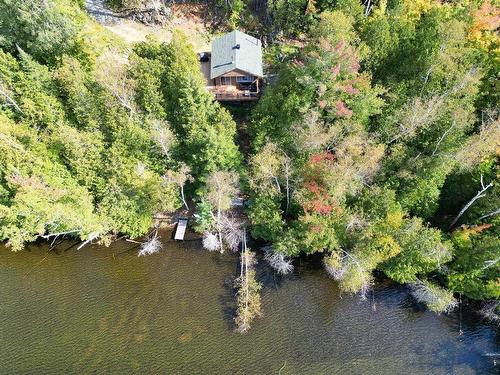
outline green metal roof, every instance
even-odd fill
[[[262,60],[262,48],[260,40],[237,30],[234,30],[213,40],[212,45],[210,78],[213,79],[233,70],[238,69],[249,74],[260,77],[263,77]]]

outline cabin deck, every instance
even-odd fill
[[[260,93],[247,90],[241,90],[234,86],[207,86],[207,89],[214,94],[216,99],[219,101],[254,101],[259,99]]]
[[[254,101],[258,100],[260,96],[260,92],[256,91],[258,86],[254,84],[245,86],[243,85],[214,85],[215,80],[210,79],[211,64],[209,51],[202,54],[208,57],[208,61],[200,61],[201,71],[206,82],[206,87],[208,91],[214,94],[216,100],[223,102],[226,101]]]

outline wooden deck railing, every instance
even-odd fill
[[[241,90],[233,91],[229,91],[225,92],[217,91],[218,87],[214,86],[207,86],[207,89],[214,94],[217,100],[222,101],[249,101],[256,100],[260,97],[260,93],[256,92],[246,91]]]
[[[217,100],[222,101],[247,101],[256,100],[260,97],[258,93],[249,93],[237,92],[235,93],[214,93]]]

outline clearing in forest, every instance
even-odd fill
[[[126,42],[130,44],[146,40],[147,35],[153,35],[159,40],[163,42],[169,42],[175,30],[179,30],[189,37],[192,44],[197,52],[206,51],[210,46],[210,42],[211,36],[205,21],[205,16],[207,12],[206,5],[194,4],[175,4],[170,7],[172,13],[170,18],[165,26],[149,26],[136,21],[123,19],[116,23],[109,25],[105,25],[106,28],[118,36]]]

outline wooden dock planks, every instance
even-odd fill
[[[186,230],[188,222],[188,219],[179,219],[177,224],[174,240],[178,240],[180,241],[184,240],[184,237]]]

